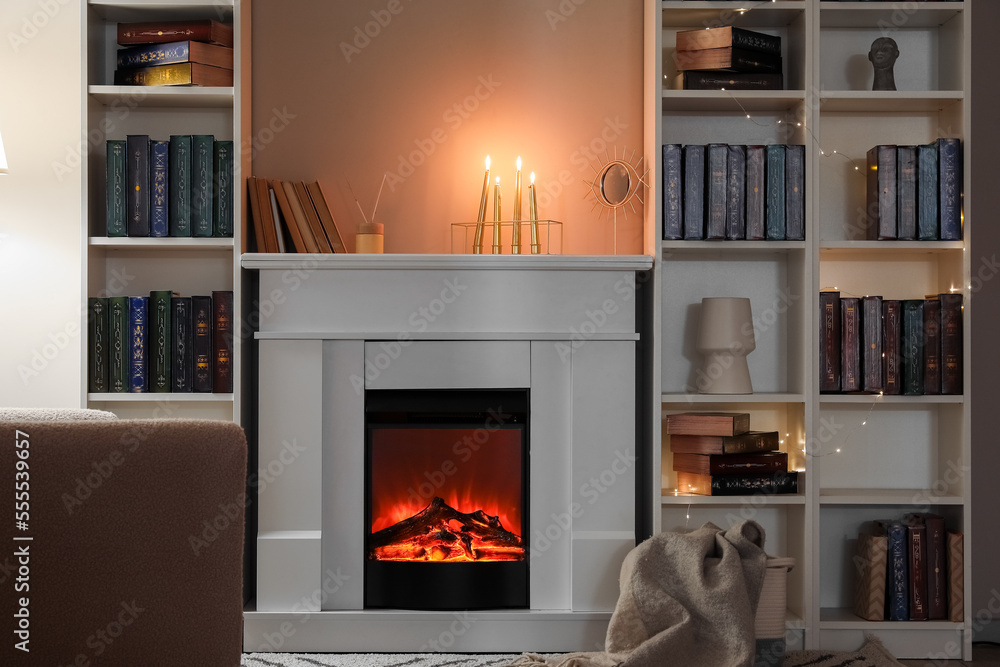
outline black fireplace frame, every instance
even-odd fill
[[[529,494],[530,444],[528,423],[530,399],[529,390],[525,389],[409,389],[369,390],[365,392],[365,475],[364,492],[365,524],[364,607],[374,609],[409,609],[431,611],[448,611],[529,608]],[[381,561],[368,557],[372,523],[371,482],[372,433],[378,428],[479,428],[494,422],[497,429],[517,429],[521,431],[521,520],[520,533],[526,557],[519,561],[461,562],[422,562]]]

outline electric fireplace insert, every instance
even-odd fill
[[[365,607],[434,610],[528,608],[527,494],[528,446],[528,390],[374,390],[366,392],[366,510]]]

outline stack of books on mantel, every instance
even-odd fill
[[[666,417],[666,425],[677,483],[677,493],[681,495],[701,495],[724,496],[756,494],[792,494],[798,492],[798,472],[788,470],[788,457],[786,452],[779,451],[779,432],[750,431],[750,415],[746,413],[715,413],[705,412],[672,414]]]
[[[117,27],[117,43],[127,47],[117,51],[117,68],[114,75],[114,85],[135,85],[148,86],[181,85],[232,87],[234,80],[233,29],[231,25],[210,19],[199,20],[145,22],[139,23],[119,23]]]
[[[775,35],[729,26],[680,31],[676,35],[675,63],[678,74],[673,86],[677,89],[716,90],[779,90],[783,88],[781,45],[781,38]]]

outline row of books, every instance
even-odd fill
[[[233,393],[232,355],[233,347],[233,291],[213,291],[211,295],[183,297],[169,290],[156,290],[145,296],[93,297],[88,299],[88,391],[96,393],[174,392]]]
[[[962,240],[962,197],[963,193],[962,144],[958,138],[939,138],[934,143],[923,145],[881,145],[871,148],[867,153],[866,238],[870,240]]]
[[[962,533],[948,530],[944,517],[930,513],[911,513],[898,520],[878,520],[863,528],[859,535],[855,550],[856,579],[855,584],[854,613],[866,621],[923,621],[944,620],[961,623],[964,619],[964,538]]]
[[[251,214],[255,233],[256,252],[343,253],[347,251],[320,184],[277,180],[250,176],[247,180]]]
[[[954,395],[963,393],[963,294],[940,294],[923,299],[893,300],[879,296],[843,297],[837,291],[822,291],[820,295],[820,392],[884,392],[888,395]]]
[[[215,140],[214,135],[173,135],[167,140],[150,139],[148,135],[127,135],[125,140],[107,140],[106,221],[107,237],[234,237],[234,148],[232,140]]]
[[[676,37],[675,65],[679,73],[674,86],[679,89],[779,89],[783,88],[781,48],[781,36],[730,26],[722,26],[713,28],[678,31]]]
[[[789,494],[798,492],[798,471],[788,471],[788,454],[779,450],[779,432],[750,431],[750,413],[723,413],[703,412],[666,415],[665,421],[677,484],[678,493],[690,495],[733,496],[759,493],[768,494]]]
[[[119,23],[117,27],[118,45],[129,45],[117,51],[114,85],[140,85],[144,86],[187,85],[232,87],[234,82],[233,25],[209,19],[202,20]]]
[[[715,143],[706,145],[665,144],[662,148],[663,178],[663,240],[697,240],[706,239],[731,240],[805,240],[805,146],[777,144],[765,145],[731,145]]]

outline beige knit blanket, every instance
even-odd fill
[[[755,650],[754,618],[766,567],[763,527],[753,521],[742,521],[726,531],[710,523],[688,533],[664,532],[638,545],[625,558],[620,573],[620,596],[608,628],[604,652],[574,653],[549,657],[525,653],[511,664],[520,667],[653,667],[676,666],[749,667],[753,665]]]

